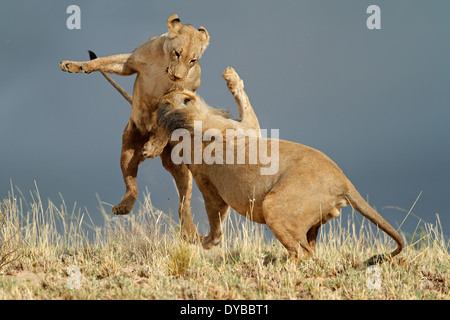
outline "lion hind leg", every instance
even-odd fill
[[[287,250],[291,258],[296,260],[313,255],[315,250],[315,241],[320,224],[314,217],[313,206],[308,200],[307,191],[302,198],[302,191],[297,192],[296,197],[291,197],[287,191],[291,184],[291,180],[289,179],[282,179],[266,196],[262,204],[263,215],[266,223],[276,237]]]
[[[317,237],[321,224],[322,223],[318,223],[311,228],[309,230],[307,233],[307,238],[309,245],[313,252],[315,252],[316,241]]]
[[[117,206],[113,207],[112,212],[117,215],[124,215],[129,213],[132,209],[137,199],[138,193],[137,180],[138,166],[144,159],[141,152],[143,145],[148,138],[141,135],[134,124],[130,121],[125,130],[123,135],[121,156],[120,161],[123,177],[126,188],[126,192],[121,202]]]
[[[311,233],[309,238],[307,234],[310,229],[306,230],[296,223],[287,223],[282,217],[287,215],[278,211],[270,211],[272,212],[264,211],[264,217],[267,225],[276,237],[287,250],[291,258],[295,260],[314,255],[314,249],[311,245],[316,243],[311,241]]]
[[[312,248],[308,240],[307,233],[302,230],[295,230],[290,228],[286,224],[282,223],[276,223],[272,221],[266,221],[268,226],[276,237],[287,250],[289,254],[292,259],[296,260],[300,259],[304,257],[312,256],[314,252],[314,248]]]

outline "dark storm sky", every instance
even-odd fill
[[[122,199],[124,188],[119,163],[122,132],[129,118],[130,106],[99,74],[75,75],[61,72],[57,66],[61,60],[86,60],[88,48],[101,56],[129,52],[149,38],[167,32],[166,22],[169,15],[178,13],[183,23],[206,27],[212,40],[200,62],[202,66],[202,84],[198,92],[210,105],[229,109],[237,116],[237,110],[221,76],[224,67],[233,66],[244,80],[246,89],[263,129],[280,129],[280,138],[303,143],[323,151],[339,165],[364,197],[394,226],[398,226],[406,214],[400,210],[385,207],[397,207],[409,210],[421,191],[421,195],[403,230],[414,230],[419,218],[434,224],[438,212],[446,234],[450,234],[448,199],[450,195],[450,61],[450,1],[430,1],[252,1],[29,1],[2,1],[0,10],[0,198],[7,198],[11,183],[29,197],[36,181],[42,198],[60,203],[60,193],[68,206],[86,207],[95,221],[101,221],[97,194],[102,201],[115,205]],[[157,159],[146,161],[140,168],[138,181],[141,193],[148,189],[155,207],[176,214],[178,200],[172,179]],[[75,4],[81,8],[81,30],[70,30],[66,28],[67,6]],[[366,7],[376,3],[381,9],[381,30],[368,30]],[[207,231],[206,219],[200,194],[196,189],[193,200],[195,220]],[[133,77],[114,78],[131,93]]]

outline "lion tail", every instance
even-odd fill
[[[101,73],[114,88],[119,91],[120,94],[131,104],[132,104],[132,96],[127,92],[118,84],[107,74],[103,72],[101,72]],[[93,51],[89,50],[88,49],[90,60],[92,60],[97,58],[96,54]]]
[[[388,254],[375,255],[366,261],[366,265],[371,265],[379,263],[394,256],[398,254],[402,251],[403,247],[403,243],[402,239],[400,235],[379,213],[369,205],[359,193],[352,184],[350,190],[347,194],[346,197],[352,207],[369,220],[373,223],[380,229],[394,239],[397,244],[397,248],[395,250]]]

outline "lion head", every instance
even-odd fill
[[[229,111],[214,108],[210,106],[199,96],[193,92],[186,90],[175,89],[165,95],[160,101],[160,105],[157,112],[157,122],[160,127],[164,128],[170,133],[177,129],[185,129],[194,134],[193,129],[194,121],[202,121],[205,129],[210,128],[224,129],[229,125],[228,121],[232,120]]]
[[[202,26],[196,29],[190,24],[183,25],[179,19],[177,14],[174,14],[169,17],[167,22],[168,28],[168,40],[165,45],[164,49],[168,57],[168,61],[167,74],[172,81],[182,80],[186,78],[191,68],[195,66],[205,50],[209,43],[210,36],[206,29]]]

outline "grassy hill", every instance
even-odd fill
[[[66,209],[64,202],[59,208],[50,201],[44,205],[37,192],[30,204],[11,196],[0,203],[0,299],[253,299],[450,299],[450,269],[449,242],[444,237],[438,221],[436,225],[425,224],[417,228],[416,232],[408,237],[405,250],[391,261],[371,268],[360,267],[360,263],[374,254],[390,252],[396,244],[366,220],[358,224],[354,217],[344,224],[340,218],[330,221],[320,234],[315,257],[302,260],[297,264],[287,258],[287,252],[278,241],[264,239],[264,226],[255,224],[235,214],[227,219],[224,239],[221,245],[205,252],[199,244],[189,244],[179,239],[179,227],[170,217],[152,206],[149,196],[128,216],[115,217],[105,212],[105,226],[94,226],[87,212]]]

